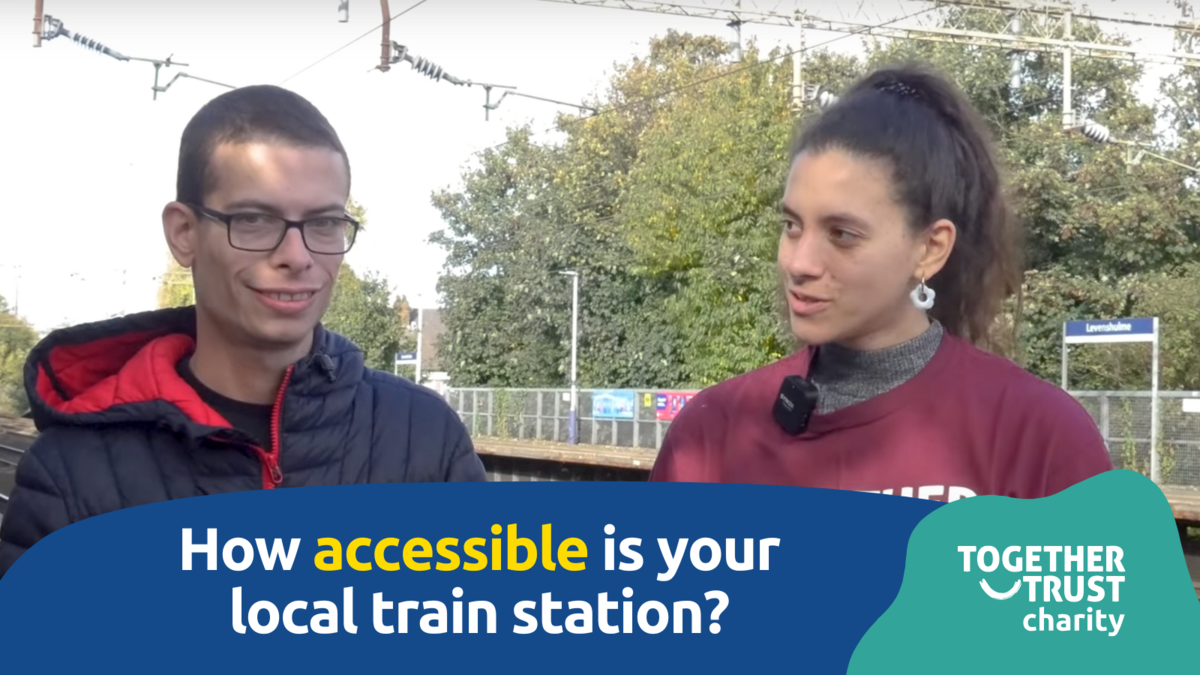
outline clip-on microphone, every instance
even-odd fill
[[[818,393],[816,386],[801,376],[791,375],[784,379],[775,402],[773,413],[774,420],[788,434],[798,436],[804,432],[817,405]]]

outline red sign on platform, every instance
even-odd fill
[[[688,402],[695,396],[695,392],[659,392],[656,396],[656,419],[661,420],[669,421],[674,419]]]

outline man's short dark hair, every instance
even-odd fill
[[[255,85],[236,89],[216,97],[199,110],[189,122],[182,135],[177,178],[177,201],[200,203],[216,182],[210,170],[212,154],[220,144],[261,142],[282,143],[301,147],[330,149],[341,155],[349,171],[348,157],[339,137],[329,122],[312,103],[294,92],[272,85]]]

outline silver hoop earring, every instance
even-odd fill
[[[924,310],[930,310],[934,305],[936,294],[934,290],[926,286],[923,278],[921,283],[910,292],[910,298],[913,304],[918,308]]]

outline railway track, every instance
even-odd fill
[[[10,494],[14,484],[16,467],[25,451],[33,441],[32,437],[26,434],[12,431],[0,426],[0,519],[6,511]]]
[[[0,519],[6,511],[10,493],[15,479],[15,470],[25,450],[9,445],[0,443]]]
[[[3,444],[0,444],[0,465],[16,466],[24,453],[23,449]]]

